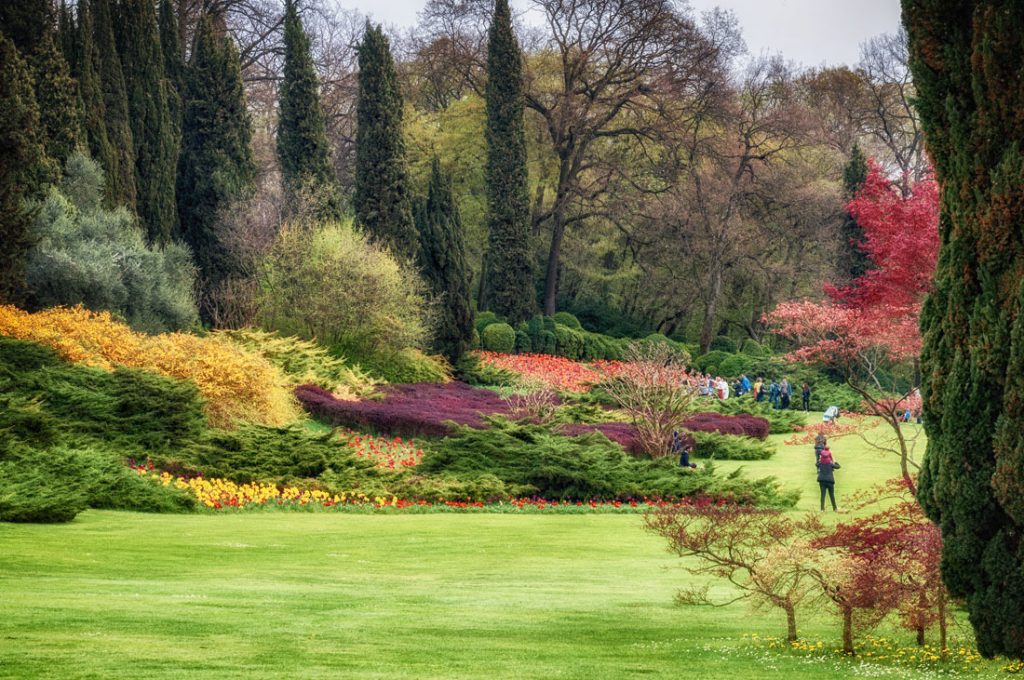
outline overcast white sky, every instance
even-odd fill
[[[860,44],[872,36],[897,30],[900,19],[899,0],[690,0],[691,6],[697,13],[718,6],[734,11],[739,20],[750,52],[782,53],[785,58],[809,66],[825,64],[856,63]],[[371,15],[376,21],[399,27],[413,26],[426,0],[334,0],[339,6]],[[512,6],[522,11],[529,6],[529,0],[511,0]]]

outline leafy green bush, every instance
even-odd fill
[[[823,411],[833,405],[838,406],[843,412],[859,411],[863,398],[847,385],[825,381],[812,384],[810,406],[814,411]]]
[[[743,341],[741,348],[741,352],[749,356],[764,356],[768,353],[762,345],[752,338],[748,338]]]
[[[367,369],[389,383],[447,383],[451,378],[452,368],[444,358],[438,355],[428,355],[416,348],[404,348],[395,352],[379,353],[365,361]]]
[[[496,386],[513,386],[519,384],[519,376],[513,372],[495,367],[491,364],[480,361],[477,357],[470,355],[465,355],[455,368],[456,376],[465,383],[474,386],[485,386],[489,387]]]
[[[549,330],[545,330],[540,333],[541,344],[541,350],[534,349],[541,353],[553,355],[557,354],[557,340],[555,334]]]
[[[750,437],[720,434],[716,432],[692,432],[695,442],[693,453],[696,457],[721,460],[739,460],[743,461],[768,459],[775,455],[776,451],[773,446],[763,441]]]
[[[694,365],[702,372],[711,373],[718,373],[720,365],[723,361],[731,356],[729,353],[719,350],[712,350],[705,354],[700,356],[693,360]]]
[[[108,210],[102,206],[103,172],[95,162],[78,152],[68,159],[64,189],[52,188],[40,207],[34,223],[32,236],[36,244],[29,254],[26,269],[27,283],[31,292],[30,309],[41,309],[60,305],[71,306],[80,304],[94,311],[109,310],[121,316],[135,329],[153,333],[194,327],[199,321],[193,293],[195,270],[188,247],[173,242],[160,247],[147,245],[129,212],[123,208]]]
[[[514,351],[516,340],[516,331],[508,324],[499,322],[491,324],[484,328],[482,335],[482,348],[489,351],[504,353],[510,353]]]
[[[429,334],[433,304],[428,298],[424,284],[412,267],[400,263],[385,249],[372,243],[348,221],[315,226],[304,224],[284,225],[259,265],[257,276],[260,286],[257,302],[261,327],[309,340],[316,339],[360,365],[378,354],[392,354],[408,347],[425,347]]]
[[[717,350],[733,354],[737,352],[738,350],[736,341],[729,337],[720,335],[715,337],[710,343],[709,350]]]
[[[419,473],[452,477],[467,481],[490,475],[517,489],[519,494],[535,494],[546,498],[572,500],[655,497],[682,497],[703,494],[762,505],[791,506],[795,501],[795,495],[781,492],[774,478],[747,480],[737,473],[721,478],[710,465],[696,471],[680,469],[675,461],[667,459],[655,461],[630,456],[618,445],[596,432],[573,438],[562,436],[536,425],[510,423],[501,419],[494,419],[489,430],[459,428],[455,435],[432,443],[419,467]]]
[[[573,314],[563,311],[555,313],[553,317],[552,317],[556,323],[576,330],[581,330],[582,327],[579,321]]]
[[[472,334],[470,345],[471,345],[471,349],[480,349],[481,339],[479,332],[474,328]]]
[[[749,356],[742,354],[733,354],[720,361],[717,372],[725,377],[734,378],[744,374],[749,376],[751,368],[753,364]]]
[[[485,311],[481,312],[478,312],[475,319],[475,329],[482,335],[484,330],[487,326],[501,321],[493,311]]]
[[[529,334],[524,330],[516,330],[515,335],[515,349],[516,353],[532,353],[532,345]]]
[[[575,360],[581,358],[583,354],[584,344],[584,338],[581,333],[567,326],[556,324],[555,329],[556,349],[556,353],[560,356]]]
[[[760,402],[755,401],[752,396],[745,395],[739,398],[731,398],[727,400],[713,400],[710,404],[711,408],[728,415],[748,414],[766,419],[769,423],[769,433],[774,434],[785,434],[792,433],[795,427],[805,424],[805,416],[803,412],[794,409],[784,410],[773,408],[767,400]]]
[[[47,450],[45,456],[24,447],[13,447],[9,444],[0,449],[0,521],[17,522],[68,522],[88,507],[88,492],[85,463],[77,452],[59,448]]]

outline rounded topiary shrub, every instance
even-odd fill
[[[486,326],[481,333],[481,340],[483,349],[496,352],[506,353],[510,353],[514,351],[516,343],[516,332],[509,324],[498,322]]]
[[[478,332],[482,334],[485,328],[490,325],[499,322],[497,315],[491,311],[478,312],[475,321],[475,327]]]
[[[524,330],[520,329],[515,331],[515,351],[518,353],[532,353],[532,343],[529,334]]]
[[[710,345],[710,350],[717,350],[729,353],[736,353],[738,350],[737,343],[731,338],[727,336],[717,336],[712,341]]]
[[[582,328],[581,324],[577,318],[573,314],[566,312],[556,312],[553,317],[554,321],[558,324],[565,326],[569,328],[578,330]]]
[[[541,347],[535,347],[533,351],[551,355],[556,355],[557,345],[555,333],[545,330],[540,333],[541,341]]]
[[[749,374],[753,363],[750,357],[743,354],[734,354],[722,360],[719,364],[717,372],[725,377],[734,378],[744,374]]]
[[[556,351],[558,355],[572,359],[578,359],[582,356],[584,343],[582,334],[566,326],[556,324],[555,336],[556,342]]]
[[[742,353],[751,356],[764,356],[766,352],[763,346],[755,340],[751,338],[748,338],[743,341],[741,349]]]
[[[718,350],[714,350],[698,357],[694,361],[694,365],[701,371],[709,373],[717,373],[722,362],[731,356],[729,353]]]

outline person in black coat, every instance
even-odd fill
[[[822,450],[820,458],[817,464],[817,478],[820,489],[820,505],[821,511],[825,511],[825,498],[827,493],[830,499],[833,511],[837,511],[837,507],[835,497],[835,487],[834,470],[840,469],[839,463],[834,460],[829,449],[826,448]]]

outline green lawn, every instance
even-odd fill
[[[0,525],[0,678],[110,678],[497,678],[546,677],[589,678],[737,678],[932,677],[934,672],[876,666],[864,660],[810,659],[772,653],[742,638],[745,633],[780,634],[783,621],[774,612],[753,613],[744,602],[721,608],[675,606],[671,596],[687,577],[657,538],[642,532],[637,515],[499,515],[477,514],[380,515],[269,512],[178,516],[89,511],[68,525]],[[772,472],[808,493],[813,487],[813,453],[784,446],[774,461],[746,465],[752,472]],[[844,473],[839,489],[863,485],[892,473],[893,461],[836,445]],[[803,617],[803,634],[833,642],[837,632],[833,620],[823,612]],[[982,676],[998,676],[998,663],[979,667]]]

